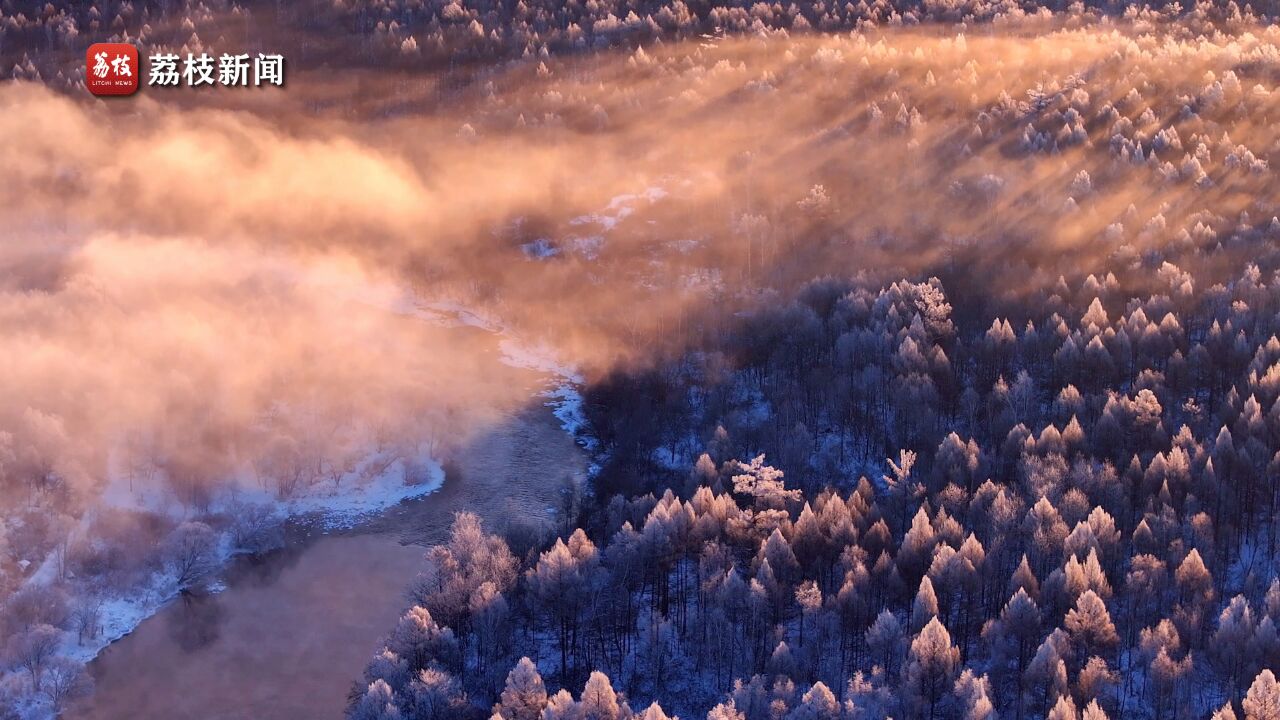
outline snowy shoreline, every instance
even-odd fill
[[[279,529],[290,523],[315,525],[324,533],[354,527],[404,501],[425,497],[440,488],[445,477],[440,462],[424,454],[407,461],[401,457],[384,463],[382,471],[362,483],[353,481],[337,491],[331,489],[273,503],[268,522]],[[81,663],[89,664],[109,646],[133,633],[144,621],[154,616],[186,590],[165,570],[155,570],[141,583],[102,600],[95,637],[80,639],[73,630],[63,630],[56,654]],[[236,544],[230,525],[218,529],[204,586],[210,593],[224,590],[222,575],[236,558],[269,552],[280,547],[275,545],[258,549],[247,549]],[[57,715],[51,702],[37,693],[18,700],[17,713],[26,720],[46,720]],[[23,584],[48,584],[57,574],[56,561],[51,555]],[[23,672],[16,669],[0,675],[0,680],[23,682]],[[372,453],[360,465],[367,466],[381,461],[377,453]],[[221,513],[235,512],[233,507],[217,507]],[[418,480],[408,483],[411,467]],[[82,521],[82,526],[92,519],[91,512]]]
[[[277,523],[316,525],[323,533],[356,527],[366,520],[404,501],[422,498],[438,490],[443,481],[443,470],[436,463],[433,467],[434,478],[426,482],[396,487],[390,484],[371,483],[355,492],[337,494],[326,497],[312,496],[290,501],[280,508],[275,519]],[[102,628],[98,638],[90,644],[73,643],[63,654],[86,663],[94,659],[108,646],[132,633],[140,623],[154,615],[182,594],[183,590],[172,586],[172,580],[157,572],[135,598],[115,598],[104,604]],[[236,548],[225,532],[219,539],[219,549],[214,576],[220,575],[237,558],[272,552],[279,547],[254,550]],[[225,587],[219,578],[206,586],[210,592],[219,592]]]

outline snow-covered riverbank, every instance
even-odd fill
[[[103,509],[126,507],[144,509],[177,522],[194,522],[210,529],[209,543],[199,563],[210,572],[200,581],[206,592],[221,589],[220,572],[235,556],[272,548],[274,541],[258,547],[245,547],[237,538],[234,514],[249,507],[262,514],[254,521],[264,530],[278,532],[286,523],[310,523],[324,530],[348,528],[401,502],[429,494],[443,485],[444,473],[439,461],[424,454],[407,460],[372,451],[339,486],[314,486],[298,496],[281,501],[262,488],[243,490],[193,516],[171,498],[130,492],[121,479],[113,478],[103,494]],[[54,654],[82,664],[92,661],[108,646],[134,631],[138,625],[178,597],[187,588],[171,567],[162,564],[139,577],[135,583],[109,590],[80,582],[59,568],[60,559],[53,553],[24,582],[24,587],[59,585],[71,607],[83,608],[92,602],[96,609],[92,632],[83,633],[61,628]],[[28,673],[17,668],[0,676],[6,691],[0,702],[14,705],[20,717],[30,720],[46,720],[57,713],[53,698],[33,690]],[[100,509],[84,514],[72,536],[87,534]]]
[[[416,482],[406,483],[406,462],[396,459],[383,472],[363,483],[356,483],[336,491],[321,491],[275,504],[273,513],[269,521],[277,525],[293,522],[313,523],[326,530],[350,528],[367,518],[406,500],[422,497],[438,489],[443,482],[444,474],[440,464],[433,459],[424,457],[415,461],[427,475]],[[157,571],[136,592],[104,601],[99,635],[82,643],[69,635],[62,646],[63,654],[83,662],[91,661],[108,645],[131,632],[140,623],[181,592],[170,572]],[[215,555],[211,563],[221,569],[236,556],[250,551],[237,545],[230,530],[225,530],[217,537]],[[248,499],[252,505],[265,506],[267,499]],[[218,580],[209,583],[209,589],[216,591],[220,586]]]

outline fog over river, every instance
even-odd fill
[[[479,514],[488,527],[527,536],[531,530],[551,528],[568,486],[585,472],[585,458],[543,401],[546,376],[501,363],[496,349],[483,357],[493,382],[528,388],[528,406],[504,413],[500,420],[446,460],[446,479],[442,488],[424,498],[407,501],[351,530],[326,534],[295,527],[286,549],[236,560],[225,573],[225,588],[219,593],[181,596],[102,653],[89,667],[97,684],[95,692],[67,711],[66,716],[88,720],[127,717],[136,719],[340,718],[353,680],[358,678],[381,637],[410,602],[405,592],[422,565],[423,546],[446,538],[454,512],[466,510]],[[474,329],[456,328],[457,333],[477,334]]]

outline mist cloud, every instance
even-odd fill
[[[1259,201],[1273,182],[1264,160],[1275,141],[1244,117],[1275,106],[1272,82],[1247,64],[1275,53],[1276,30],[1195,43],[1125,27],[1064,29],[1035,44],[1010,33],[968,37],[919,32],[723,42],[512,64],[450,92],[423,80],[391,107],[382,88],[339,75],[324,88],[297,74],[286,91],[235,106],[212,93],[188,105],[141,96],[125,103],[87,103],[21,84],[0,86],[0,134],[17,141],[0,160],[1,267],[0,346],[10,363],[0,382],[8,402],[0,424],[12,437],[12,469],[52,461],[86,488],[137,437],[208,475],[232,474],[279,449],[324,445],[334,418],[413,434],[415,417],[448,409],[508,406],[528,399],[494,385],[452,333],[387,310],[408,295],[451,298],[501,317],[522,337],[550,345],[594,376],[678,344],[717,312],[755,301],[757,291],[832,273],[887,280],[964,268],[994,304],[1051,291],[1057,277],[1133,267],[1133,287],[1167,282],[1139,268],[1144,257],[1217,270],[1199,255],[1233,230],[1257,233],[1274,209]],[[309,98],[347,90],[353,99],[341,113],[309,110]],[[1152,138],[1176,126],[1180,148]]]

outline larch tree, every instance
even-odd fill
[[[1061,629],[1055,629],[1040,644],[1025,671],[1020,685],[1022,701],[1032,702],[1040,707],[1039,712],[1047,712],[1051,705],[1057,698],[1070,693],[1065,658],[1071,655],[1070,641]]]
[[[1080,720],[1075,703],[1069,694],[1065,694],[1059,696],[1056,702],[1046,716],[1046,720]]]
[[[458,716],[467,703],[458,680],[446,670],[434,667],[429,667],[420,671],[410,683],[406,691],[412,718],[416,720],[449,720]]]
[[[766,664],[766,669],[771,675],[789,678],[797,673],[798,665],[788,644],[784,641],[780,641],[773,650]]]
[[[1081,720],[1109,720],[1108,716],[1099,704],[1097,700],[1091,700],[1081,713]]]
[[[1064,626],[1070,634],[1073,642],[1081,651],[1083,657],[1109,651],[1119,643],[1119,637],[1103,600],[1092,590],[1085,590],[1077,600],[1074,608],[1068,612],[1064,620]]]
[[[459,660],[457,643],[452,630],[437,623],[427,609],[420,606],[414,606],[404,614],[388,640],[388,649],[407,662],[411,671],[415,672],[426,667],[433,662],[437,662],[447,667],[455,667]]]
[[[758,560],[767,560],[773,573],[783,581],[792,578],[799,569],[799,562],[790,544],[778,528],[774,528],[760,548],[758,555]]]
[[[731,699],[729,702],[717,704],[707,713],[707,720],[747,720],[745,715],[736,708],[734,703]]]
[[[507,656],[511,640],[510,633],[510,608],[506,599],[493,582],[485,581],[472,594],[469,604],[470,626],[475,639],[477,670],[482,676],[489,672],[491,663]]]
[[[795,591],[795,600],[801,611],[799,641],[801,646],[805,647],[805,634],[806,626],[815,624],[817,615],[821,610],[823,602],[822,593],[815,581],[809,580],[800,584]]]
[[[921,507],[916,513],[904,537],[897,556],[897,563],[899,571],[908,582],[918,582],[923,575],[931,559],[937,540],[936,532],[925,508]]]
[[[912,606],[911,623],[911,632],[919,632],[932,619],[937,617],[939,613],[938,601],[931,579],[927,575],[922,578]]]
[[[972,670],[966,668],[957,679],[955,686],[955,691],[963,720],[995,720],[996,716],[995,709],[990,696],[991,692],[990,684],[985,676],[975,675]]]
[[[952,645],[950,634],[935,616],[912,641],[904,673],[904,692],[910,703],[921,715],[933,719],[939,705],[951,690],[959,670],[960,660],[959,649]]]
[[[1031,600],[1038,600],[1040,588],[1036,577],[1030,566],[1027,556],[1023,554],[1018,565],[1010,579],[1008,591],[1011,597],[1022,589]]]
[[[395,694],[387,683],[381,680],[376,680],[368,686],[364,693],[355,704],[348,716],[350,720],[401,720],[403,716],[396,702]]]
[[[1024,671],[1034,652],[1041,633],[1041,616],[1039,608],[1023,588],[1019,587],[1006,605],[990,630],[990,637],[993,647],[993,655],[1005,663],[1012,661],[1014,670],[1019,674]]]
[[[813,685],[802,697],[799,704],[786,715],[786,720],[841,720],[841,706],[833,693],[822,683],[818,682]]]
[[[624,717],[624,709],[608,677],[599,671],[592,671],[585,685],[578,704],[578,713],[582,720],[619,720]]]
[[[465,635],[469,634],[469,603],[476,590],[486,582],[492,583],[498,592],[506,592],[516,579],[517,562],[502,537],[485,533],[481,520],[474,513],[460,512],[455,514],[448,542],[434,546],[428,551],[426,568],[416,580],[411,593],[415,601],[427,609],[443,624]]]
[[[1253,660],[1252,656],[1257,646],[1253,642],[1256,632],[1256,628],[1251,607],[1242,595],[1237,595],[1229,602],[1220,615],[1217,628],[1208,647],[1210,657],[1231,688],[1231,699],[1238,699],[1238,689],[1247,677],[1244,673]]]
[[[533,662],[527,657],[522,657],[509,673],[496,710],[505,720],[539,720],[548,700],[547,692],[542,678]]]
[[[1215,596],[1213,579],[1198,550],[1193,547],[1175,571],[1175,578],[1179,593],[1179,601],[1174,610],[1173,619],[1189,646],[1198,647],[1202,639],[1206,614]]]
[[[1198,550],[1193,548],[1184,559],[1175,572],[1175,579],[1184,602],[1199,604],[1208,602],[1213,597],[1213,580]]]
[[[1271,670],[1265,668],[1257,676],[1250,687],[1242,703],[1246,720],[1280,720],[1280,686]]]
[[[1097,701],[1101,699],[1109,702],[1117,685],[1118,677],[1105,660],[1097,655],[1088,659],[1078,674],[1076,685],[1076,698],[1083,704],[1089,701]]]
[[[1166,707],[1176,707],[1180,698],[1186,695],[1185,682],[1192,670],[1192,657],[1190,652],[1179,660],[1166,649],[1162,647],[1156,653],[1150,664],[1151,685],[1154,693],[1155,708],[1157,712],[1164,712]]]
[[[902,656],[905,639],[901,624],[895,615],[890,610],[884,609],[874,620],[866,635],[866,641],[874,660],[889,673],[895,672]]]
[[[365,670],[365,684],[370,684],[377,680],[382,680],[394,689],[402,688],[408,681],[410,674],[408,663],[388,648],[384,647],[372,657]]]
[[[678,718],[674,718],[668,715],[657,702],[653,702],[647,708],[636,715],[636,720],[678,720]]]
[[[561,689],[548,698],[547,705],[542,714],[542,720],[576,720],[578,707],[571,694],[566,689]]]
[[[896,699],[885,683],[885,673],[882,667],[876,666],[869,674],[857,670],[848,682],[845,694],[845,710],[849,720],[878,720],[889,716],[892,708],[897,704]]]
[[[540,605],[552,618],[558,631],[557,642],[561,659],[561,677],[567,676],[569,657],[575,638],[584,600],[584,588],[589,570],[562,540],[558,539],[554,545],[540,556],[536,565],[528,571],[530,588]]]

